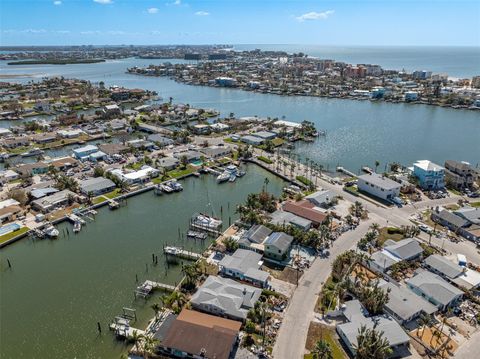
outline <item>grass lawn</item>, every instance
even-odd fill
[[[277,147],[283,145],[285,142],[285,140],[281,138],[276,138],[271,141],[275,147]]]
[[[257,159],[263,162],[268,164],[272,164],[274,162],[268,158],[263,156],[259,156]]]
[[[107,199],[103,196],[99,196],[94,198],[93,197],[92,202],[94,205],[105,202]]]
[[[383,246],[384,242],[389,239],[393,240],[394,241],[399,241],[403,239],[404,239],[404,237],[399,228],[393,227],[383,227],[379,229],[379,236],[378,240],[381,245]]]
[[[478,208],[479,206],[480,208],[480,202],[472,202],[471,201],[470,206]]]
[[[190,165],[186,165],[188,166],[184,169],[178,168],[167,173],[171,178],[178,178],[192,173],[196,171],[196,168]]]
[[[28,227],[21,227],[21,228],[15,231],[8,233],[4,235],[0,236],[0,243],[3,243],[19,235],[26,233],[29,229]]]
[[[347,358],[347,356],[337,339],[334,330],[327,327],[319,323],[311,322],[308,331],[306,345],[306,349],[311,350],[315,347],[316,342],[322,339],[326,341],[329,344],[332,351],[332,355],[334,359],[340,359]],[[313,358],[313,354],[309,354],[304,356],[304,358]]]
[[[120,188],[119,190],[118,188],[108,193],[104,194],[104,196],[110,199],[112,199],[118,197],[120,194]]]

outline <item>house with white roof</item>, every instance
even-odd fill
[[[413,166],[413,175],[419,180],[419,184],[422,189],[427,190],[439,190],[445,188],[445,168],[432,162],[428,160],[420,160],[415,162]]]
[[[372,268],[378,270],[376,271],[384,272],[389,269],[392,265],[401,261],[410,261],[415,260],[421,257],[423,250],[418,241],[412,238],[407,238],[397,242],[390,240],[385,242],[386,245],[383,249],[372,254],[370,262]]]
[[[419,272],[413,277],[406,282],[407,286],[415,293],[423,297],[439,308],[441,310],[456,306],[460,301],[464,293],[459,289],[450,284],[444,280],[438,275],[425,270]]]
[[[396,197],[400,195],[401,184],[382,175],[375,173],[368,174],[362,175],[358,177],[357,186],[359,190],[365,192],[381,199],[389,201]]]
[[[260,269],[263,263],[261,254],[245,249],[238,249],[231,255],[226,255],[219,263],[220,273],[225,276],[227,276],[244,281],[249,282],[257,286],[264,287],[268,286],[269,273]]]

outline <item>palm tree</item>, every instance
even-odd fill
[[[155,313],[155,318],[157,318],[159,311],[160,313],[161,307],[158,303],[155,303],[151,305],[151,307]]]
[[[373,231],[375,231],[377,234],[379,231],[380,225],[377,223],[372,223],[369,228]]]
[[[150,336],[145,336],[143,342],[142,350],[142,354],[144,358],[148,358],[149,354],[155,351],[156,347],[159,342],[159,340],[154,338]]]
[[[138,331],[137,330],[133,330],[132,335],[130,339],[130,340],[134,342],[135,351],[137,352],[139,351],[139,347],[138,346],[140,341],[144,339],[146,337],[142,334],[138,333]]]
[[[375,162],[375,174],[377,171],[377,169],[380,164],[380,163],[377,159]]]
[[[165,298],[165,305],[171,309],[176,313],[179,314],[183,307],[187,302],[187,299],[185,295],[179,291],[175,291]]]
[[[313,350],[313,358],[316,359],[333,359],[333,356],[331,348],[329,343],[322,339],[318,341],[317,341]]]
[[[391,354],[392,350],[389,343],[387,339],[383,337],[383,332],[376,331],[376,325],[372,328],[368,328],[363,324],[358,331],[357,343],[354,347],[356,353],[355,358],[360,359],[383,359],[387,358]]]
[[[417,335],[418,337],[418,332],[421,327],[422,331],[422,334],[420,338],[423,339],[424,331],[427,326],[431,325],[431,324],[433,320],[431,316],[426,314],[422,314],[420,317],[419,322],[419,326],[417,329]]]

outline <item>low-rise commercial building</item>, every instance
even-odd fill
[[[367,174],[358,177],[357,186],[359,190],[384,200],[389,201],[393,200],[393,198],[398,197],[400,193],[401,184],[386,177],[382,175],[375,173]]]

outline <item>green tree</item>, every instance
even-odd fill
[[[363,324],[358,331],[357,339],[357,343],[354,347],[356,353],[355,358],[360,359],[385,359],[389,357],[392,352],[390,345],[387,339],[383,337],[384,333],[376,330],[376,325],[372,328],[368,328]]]
[[[332,348],[331,350],[330,344],[326,341],[322,339],[318,341],[317,341],[314,348],[312,352],[313,356],[314,359],[333,359]]]

